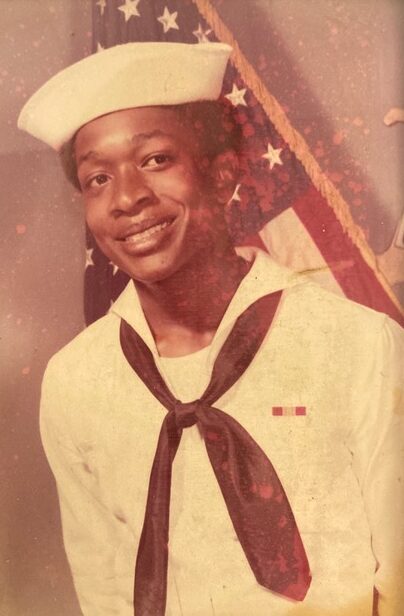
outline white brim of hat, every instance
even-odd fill
[[[225,69],[231,50],[230,46],[220,43],[188,44],[176,43],[137,42],[115,46],[87,57],[61,71],[44,84],[26,103],[19,116],[18,127],[58,150],[75,135],[78,129],[95,118],[119,110],[138,107],[182,104],[202,100],[216,100],[220,95]]]

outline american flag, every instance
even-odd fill
[[[366,233],[352,218],[351,209],[331,180],[322,170],[316,158],[316,152],[311,152],[303,136],[294,129],[285,111],[269,90],[267,75],[273,70],[279,70],[276,58],[269,57],[262,43],[257,56],[247,58],[226,21],[229,3],[224,0],[101,0],[93,0],[93,52],[130,41],[165,41],[201,44],[217,40],[231,44],[234,50],[226,75],[222,93],[236,108],[244,140],[239,183],[227,210],[229,229],[236,245],[255,244],[269,251],[276,259],[299,271],[305,271],[332,290],[386,314],[403,323],[403,314],[395,296],[378,268],[375,256],[366,239]],[[88,231],[85,282],[85,316],[88,324],[106,313],[129,279],[101,253]],[[355,194],[355,170],[350,180]]]

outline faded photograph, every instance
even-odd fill
[[[2,328],[2,388],[0,613],[9,616],[265,616],[401,616],[404,602],[404,398],[403,394],[404,252],[403,179],[404,100],[402,72],[404,5],[397,0],[250,0],[80,0],[39,2],[3,0],[4,31],[0,78],[5,100],[1,115],[3,139]]]

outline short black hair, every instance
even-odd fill
[[[242,138],[241,126],[237,120],[236,111],[232,103],[225,98],[214,101],[200,101],[164,107],[175,111],[179,116],[180,120],[190,127],[194,132],[197,144],[202,155],[212,160],[220,153],[230,149],[239,154],[241,150]],[[69,181],[77,190],[81,190],[77,174],[77,169],[74,150],[75,135],[62,147],[59,153],[60,159],[65,175]]]
[[[201,101],[189,103],[172,107],[183,121],[192,128],[198,141],[199,149],[202,155],[207,156],[210,161],[223,151],[231,149],[239,154],[241,148],[242,134],[240,123],[238,123],[234,106],[225,97],[216,101]]]

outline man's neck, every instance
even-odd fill
[[[237,256],[232,247],[221,254],[202,257],[193,261],[191,265],[182,269],[168,279],[149,285],[135,282],[145,316],[153,333],[157,348],[161,356],[171,357],[182,356],[195,352],[210,344],[226,310],[239,285],[249,268],[249,264]]]

